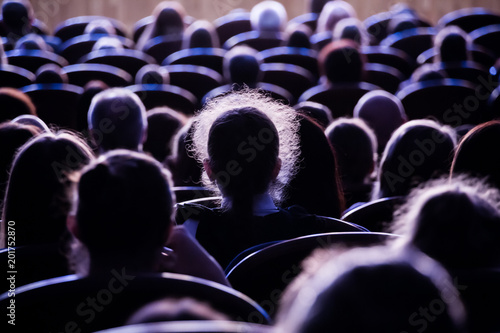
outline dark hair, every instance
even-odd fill
[[[300,157],[299,171],[289,184],[287,194],[287,198],[283,204],[285,206],[298,205],[304,207],[309,213],[337,218],[339,219],[345,207],[344,197],[338,169],[336,155],[324,133],[323,129],[315,122],[306,116],[299,115],[300,128],[299,131],[301,152]]]
[[[182,48],[216,48],[220,47],[219,39],[217,34],[215,28],[211,22],[203,20],[198,20],[200,21],[196,21],[188,27],[184,33],[183,42]]]
[[[165,66],[161,66],[154,64],[147,64],[140,69],[136,74],[135,83],[138,84],[170,84],[170,76],[168,71]]]
[[[500,120],[494,120],[476,126],[465,135],[460,142],[456,150],[451,169],[451,175],[454,176],[461,173],[465,173],[476,177],[485,178],[493,186],[500,189],[500,151],[499,147],[500,137]]]
[[[434,43],[439,55],[434,59],[443,62],[458,62],[471,60],[471,55],[469,47],[470,41],[470,37],[463,30],[456,26],[451,26],[443,29],[436,35]]]
[[[16,89],[10,88],[0,88],[0,105],[2,105],[2,110],[0,113],[0,122],[4,122],[8,120],[11,120],[22,114],[27,114],[36,115],[36,109],[29,96]]]
[[[290,31],[288,39],[285,42],[287,47],[307,48],[311,48],[310,37],[312,33],[310,28],[303,24],[301,24],[292,28],[294,29]]]
[[[69,83],[67,74],[62,70],[62,68],[55,64],[47,64],[42,66],[37,70],[35,83],[44,84],[58,84]]]
[[[89,252],[91,265],[102,265],[106,266],[125,265],[129,268],[147,267],[151,268],[158,259],[159,251],[166,242],[171,224],[174,200],[171,193],[167,172],[158,162],[144,154],[125,150],[115,150],[102,156],[82,171],[78,186],[76,221],[78,226],[78,238],[85,246]]]
[[[236,46],[225,54],[223,63],[224,73],[224,77],[228,82],[237,84],[241,86],[246,85],[254,89],[261,78],[260,61],[257,57],[257,52],[253,49],[246,46]]]
[[[92,159],[93,155],[89,147],[77,137],[67,132],[61,132],[56,134],[48,133],[41,134],[22,147],[13,162],[5,197],[2,221],[16,221],[16,246],[34,244],[58,242],[66,229],[66,218],[71,206],[71,200],[68,192],[71,182],[67,175],[78,170]]]
[[[413,120],[404,124],[395,131],[386,146],[380,164],[378,179],[378,187],[374,191],[374,199],[396,196],[406,196],[412,188],[425,181],[447,174],[450,167],[456,140],[453,130],[447,126],[443,126],[434,121],[423,120]]]
[[[321,51],[319,55],[319,68],[322,75],[326,76],[331,83],[353,82],[357,82],[361,81],[364,71],[364,67],[365,59],[358,49],[358,44],[351,40],[343,39],[344,40],[335,41],[325,46]]]

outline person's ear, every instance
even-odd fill
[[[70,232],[75,238],[80,239],[79,230],[76,219],[76,216],[69,213],[66,219],[66,224],[67,228]]]
[[[207,175],[211,181],[214,181],[215,179],[213,172],[213,171],[210,166],[210,160],[208,159],[204,159],[203,164],[203,166],[207,174]]]
[[[282,160],[279,158],[278,157],[274,168],[272,174],[272,180],[275,180],[277,177],[281,169],[282,164]]]

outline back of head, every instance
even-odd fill
[[[337,218],[339,218],[344,209],[344,199],[337,164],[336,155],[324,133],[323,129],[307,116],[299,115],[300,127],[299,131],[300,139],[300,164],[298,173],[290,182],[284,206],[298,205],[304,207],[309,213]]]
[[[343,19],[351,17],[356,18],[357,16],[356,12],[353,6],[346,2],[341,0],[334,1],[330,1],[325,4],[318,18],[317,27],[317,32],[332,32],[338,22]]]
[[[146,110],[143,104],[137,95],[130,91],[122,88],[113,88],[104,91],[98,94],[93,98],[89,109],[88,118],[89,129],[96,144],[102,152],[114,149],[123,148],[133,150],[141,150],[147,128]]]
[[[284,6],[280,3],[276,1],[262,1],[253,7],[250,14],[250,18],[252,29],[257,31],[264,32],[279,32],[284,31],[288,20],[286,10]]]
[[[357,248],[325,263],[311,280],[298,293],[294,302],[280,324],[278,332],[308,333],[325,332],[354,332],[358,333],[379,332],[415,332],[419,331],[432,332],[462,332],[465,314],[464,308],[449,276],[441,266],[429,258],[418,253],[389,255],[387,248]]]
[[[456,142],[456,135],[450,127],[441,125],[433,120],[413,120],[404,124],[395,131],[388,142],[381,159],[378,177],[378,187],[374,191],[374,198],[378,198],[407,195],[412,189],[421,183],[448,173]]]
[[[349,39],[355,42],[360,45],[368,45],[368,37],[366,32],[361,21],[356,18],[346,18],[339,21],[336,25],[333,31],[333,40]]]
[[[461,28],[454,26],[450,26],[443,29],[436,35],[434,43],[438,55],[435,60],[443,62],[456,62],[467,61],[472,59],[470,50],[471,40],[469,36]]]
[[[2,122],[13,119],[20,115],[27,114],[36,115],[36,110],[35,106],[27,95],[16,89],[10,88],[0,88],[0,105],[2,106],[2,110],[0,113],[0,122]]]
[[[37,50],[48,51],[50,48],[42,37],[38,35],[31,33],[26,35],[21,38],[16,42],[15,49],[28,50]]]
[[[308,11],[311,13],[320,14],[323,8],[327,2],[332,1],[330,0],[308,0]]]
[[[61,84],[68,83],[68,78],[67,74],[63,72],[62,68],[55,64],[47,64],[42,66],[37,70],[36,74],[36,78],[35,82],[41,84]]]
[[[311,48],[310,37],[312,33],[311,29],[307,26],[303,24],[298,25],[288,25],[286,32],[288,32],[288,39],[286,42],[286,46],[290,47],[305,48]]]
[[[485,178],[493,186],[500,189],[500,151],[498,143],[500,140],[500,121],[494,120],[477,126],[471,130],[463,137],[456,150],[451,170],[452,177],[462,173],[468,174],[476,177]]]
[[[95,19],[88,23],[86,27],[85,26],[84,34],[91,34],[112,35],[116,35],[116,29],[112,23],[107,19]]]
[[[407,245],[414,246],[441,263],[447,268],[452,270],[497,267],[500,263],[500,194],[477,179],[454,178],[452,182],[446,180],[432,181],[414,191],[406,204],[401,208],[394,225],[393,231],[404,236],[403,240]]]
[[[181,35],[184,30],[184,18],[186,14],[185,10],[181,3],[174,1],[164,1],[158,4],[153,13],[155,20],[153,24],[153,33],[150,37],[162,36],[169,35]]]
[[[378,153],[382,153],[393,132],[403,124],[407,119],[403,106],[400,100],[390,93],[383,91],[373,91],[365,94],[357,103],[353,111],[353,117],[363,119],[374,131],[376,135],[378,144]]]
[[[100,265],[117,265],[130,264],[127,268],[134,269],[142,266],[150,269],[160,254],[160,250],[165,243],[170,229],[174,202],[172,196],[167,171],[154,159],[143,154],[124,150],[117,150],[103,155],[82,171],[78,185],[77,194],[76,221],[78,228],[78,238],[86,247],[90,255],[90,268]]]
[[[253,49],[246,46],[236,46],[225,54],[223,63],[224,77],[228,82],[237,84],[241,86],[246,85],[250,87],[255,87],[260,80],[261,75],[260,66],[260,60],[258,57],[258,53]]]
[[[148,126],[147,138],[144,144],[144,151],[150,153],[158,161],[163,162],[167,156],[171,156],[171,142],[179,129],[184,126],[187,120],[186,120],[185,116],[175,111],[165,107],[160,108],[156,108],[149,111],[147,116]]]
[[[154,64],[149,64],[144,66],[137,72],[135,80],[135,84],[170,84],[170,76],[168,71],[165,67]]]
[[[33,14],[31,6],[29,1],[3,1],[2,10],[2,20],[12,32],[17,33],[22,32],[23,29],[29,29],[31,22],[33,18]]]
[[[51,133],[45,133],[38,136],[23,147],[18,153],[13,162],[5,198],[2,220],[7,221],[16,221],[16,246],[57,242],[66,230],[66,218],[71,206],[71,200],[68,192],[71,183],[67,175],[77,170],[90,161],[93,155],[89,148],[84,142],[73,135],[64,132],[55,135]]]
[[[342,118],[334,121],[326,130],[326,134],[336,153],[337,160],[342,181],[352,183],[362,183],[367,179],[374,168],[374,164],[376,160],[377,144],[374,132],[360,119],[350,119]]]
[[[360,82],[363,76],[365,59],[358,49],[359,45],[353,41],[346,39],[343,40],[335,41],[325,46],[320,52],[318,61],[321,73],[332,83],[339,83]]]
[[[124,47],[121,41],[115,36],[106,36],[99,38],[92,48],[92,51],[103,50],[107,49],[116,50],[120,50],[124,49]]]
[[[198,20],[189,26],[184,33],[182,49],[190,48],[216,48],[220,47],[219,39],[214,26],[211,22],[204,20]]]

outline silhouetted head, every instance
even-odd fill
[[[120,50],[124,49],[124,47],[121,41],[115,36],[105,36],[100,38],[99,38],[92,48],[92,51],[111,49],[112,50]]]
[[[331,110],[326,106],[322,104],[314,102],[309,101],[305,101],[299,103],[294,106],[294,109],[314,120],[316,122],[323,128],[326,128],[333,120]]]
[[[308,10],[309,12],[317,14],[321,13],[322,10],[324,6],[329,0],[308,0]]]
[[[135,84],[170,84],[170,76],[168,71],[166,67],[161,66],[154,64],[149,64],[144,66],[137,72],[135,80]]]
[[[101,152],[121,148],[140,151],[143,143],[146,138],[147,125],[146,112],[144,105],[137,95],[127,89],[121,88],[113,88],[104,91],[96,95],[92,100],[88,114],[88,123],[91,136]]]
[[[251,206],[253,196],[267,192],[271,193],[278,202],[282,199],[284,188],[296,172],[296,164],[299,151],[298,144],[296,113],[292,108],[275,101],[270,97],[263,95],[256,91],[242,90],[209,101],[201,112],[195,118],[194,123],[193,144],[194,153],[199,162],[204,164],[209,177],[204,178],[206,186],[211,187],[215,184],[224,197],[232,198],[234,202],[241,203],[243,197],[245,202],[249,201]]]
[[[458,62],[472,60],[472,56],[470,50],[472,41],[468,34],[458,27],[456,26],[449,26],[442,29],[436,36],[434,42],[435,48],[437,52],[437,55],[435,59],[436,62]]]
[[[252,29],[257,31],[264,32],[280,32],[284,31],[288,20],[287,13],[285,7],[280,3],[276,1],[262,1],[255,5],[252,9],[250,14],[250,18]]]
[[[356,248],[324,262],[317,273],[308,280],[297,293],[290,307],[280,317],[277,327],[279,333],[315,333],[336,331],[340,333],[355,332],[363,333],[374,332],[415,332],[419,329],[434,333],[447,332],[453,333],[464,332],[465,310],[451,278],[439,264],[430,258],[415,251],[395,251],[385,247],[375,248]]]
[[[311,48],[310,38],[312,34],[312,30],[307,26],[303,24],[297,25],[289,25],[286,30],[288,38],[285,42],[285,46],[291,47],[306,48]]]
[[[429,182],[411,193],[410,198],[395,215],[393,232],[405,236],[400,241],[407,246],[414,246],[441,263],[450,270],[496,267],[500,264],[500,192],[488,187],[478,179],[455,178],[450,181],[446,179]]]
[[[66,232],[66,218],[71,206],[71,200],[68,192],[71,184],[68,175],[84,166],[92,159],[93,155],[90,149],[84,142],[74,135],[65,132],[61,132],[56,134],[48,133],[41,134],[23,146],[14,159],[6,192],[2,221],[16,221],[16,245],[21,246],[33,244],[57,243]]]
[[[317,32],[332,32],[339,21],[345,18],[356,18],[357,16],[355,9],[348,3],[344,1],[340,0],[330,1],[325,4],[318,18],[317,25]]]
[[[31,25],[34,19],[34,13],[31,4],[28,0],[4,0],[2,6],[2,19],[5,25],[9,31],[9,39],[16,40],[32,31],[32,27]]]
[[[28,50],[52,51],[50,46],[48,46],[44,39],[40,36],[36,34],[32,33],[31,33],[22,37],[17,41],[15,45],[15,49]]]
[[[185,125],[187,121],[186,117],[182,114],[166,107],[161,107],[150,110],[147,115],[148,128],[146,141],[144,143],[144,151],[150,153],[154,158],[160,162],[164,161],[166,157],[171,155],[171,149],[172,141],[177,131]]]
[[[456,150],[451,169],[451,175],[455,176],[459,174],[466,174],[481,178],[485,178],[487,182],[498,189],[500,189],[500,144],[500,120],[494,120],[477,126],[470,130],[461,140]]]
[[[153,25],[153,29],[151,37],[174,34],[179,35],[183,34],[184,28],[184,18],[186,14],[185,10],[181,3],[174,1],[163,1],[157,5],[153,12],[154,21]]]
[[[206,20],[198,20],[189,26],[184,33],[182,49],[192,48],[216,48],[220,47],[219,39],[214,26],[212,23]]]
[[[384,91],[378,90],[366,93],[357,103],[353,111],[353,117],[363,119],[374,131],[376,135],[378,144],[378,154],[382,153],[393,132],[408,120],[405,113],[404,108],[400,100],[393,95]]]
[[[36,73],[36,78],[35,83],[42,84],[67,84],[69,81],[67,74],[62,70],[62,68],[55,64],[45,64],[38,69]]]
[[[368,45],[369,41],[369,38],[363,24],[359,19],[355,18],[345,18],[338,22],[333,30],[333,40],[349,39],[355,42],[360,45]]]
[[[262,75],[260,68],[261,61],[256,50],[246,46],[236,46],[227,52],[224,57],[223,65],[224,77],[228,82],[237,84],[241,86],[246,85],[254,89],[260,80]]]
[[[377,177],[378,183],[374,191],[373,198],[377,199],[385,197],[404,196],[421,183],[449,173],[452,158],[456,142],[456,137],[453,129],[431,120],[422,119],[410,121],[404,124],[395,131],[386,146],[381,159]]]
[[[84,34],[90,34],[111,35],[116,35],[116,29],[112,23],[107,19],[94,19],[86,25],[84,32]]]
[[[361,82],[364,71],[364,65],[365,61],[364,56],[360,53],[358,44],[350,40],[345,39],[343,40],[335,41],[325,46],[320,52],[318,61],[321,74],[325,76],[329,82],[334,83]]]
[[[36,110],[35,106],[31,100],[27,95],[16,89],[10,88],[0,88],[0,103],[1,107],[0,116],[0,122],[2,122],[13,119],[20,115],[27,114],[36,115]]]
[[[129,271],[136,271],[150,272],[154,271],[171,228],[174,200],[172,196],[168,173],[156,160],[144,154],[125,150],[115,150],[100,157],[82,171],[78,182],[75,199],[75,221],[69,224],[71,232],[87,249],[90,261],[90,273],[124,267]]]
[[[327,137],[335,150],[342,182],[346,184],[362,184],[367,181],[375,166],[377,151],[377,143],[375,134],[371,128],[369,128],[363,120],[356,118],[349,119],[345,118],[341,118],[334,121],[325,131]]]

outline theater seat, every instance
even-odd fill
[[[164,66],[181,64],[182,65],[192,65],[203,66],[211,69],[216,71],[222,75],[223,73],[223,61],[226,50],[218,48],[191,48],[178,51],[172,54],[165,58],[162,64]]]
[[[267,32],[249,31],[234,36],[228,39],[223,45],[223,49],[229,50],[234,47],[240,45],[246,45],[258,51],[262,51],[268,49],[281,46],[285,42],[286,37],[283,33],[279,32]]]
[[[188,91],[179,87],[171,85],[147,84],[136,85],[126,87],[140,97],[147,110],[150,110],[157,107],[166,106],[187,115],[192,115],[196,108],[198,101],[194,95]]]
[[[167,297],[191,297],[209,304],[215,309],[227,315],[233,320],[268,324],[270,319],[267,313],[258,305],[248,297],[230,288],[211,281],[184,275],[170,273],[137,275],[123,270],[112,270],[107,276],[97,277],[79,278],[75,275],[64,276],[38,282],[17,289],[15,298],[16,310],[16,330],[26,332],[64,332],[70,329],[74,331],[78,329],[82,332],[92,332],[123,325],[130,315],[142,306],[150,302]],[[0,299],[0,306],[6,310],[10,300],[7,294],[1,294]]]
[[[415,68],[415,61],[410,57],[403,51],[391,47],[373,46],[365,46],[361,48],[362,53],[367,57],[367,62],[372,63],[378,63],[396,68],[406,77],[404,78],[409,78],[413,72]]]
[[[143,49],[144,52],[154,58],[158,64],[162,63],[164,59],[173,53],[179,51],[182,45],[182,37],[177,36],[161,36],[153,38],[147,41],[144,46]]]
[[[391,47],[402,50],[406,53],[415,61],[420,54],[433,46],[433,41],[437,31],[433,28],[416,28],[414,29],[410,29],[395,33],[388,36],[383,40],[380,43],[381,46],[386,46]]]
[[[101,80],[109,86],[112,87],[122,87],[131,84],[133,79],[129,73],[116,67],[102,64],[73,64],[75,65],[70,65],[63,68],[63,72],[67,74],[70,83],[78,86],[83,87],[89,82],[93,80]]]
[[[439,30],[447,26],[457,26],[463,30],[468,33],[472,32],[472,31],[485,26],[495,24],[500,24],[500,15],[494,13],[489,10],[484,8],[477,7],[475,8],[462,8],[448,13],[439,19],[437,26]]]
[[[478,45],[482,46],[490,50],[495,54],[497,58],[500,57],[500,43],[498,42],[500,39],[500,24],[493,24],[495,25],[490,25],[480,28],[473,31],[469,34],[474,43]]]
[[[312,31],[316,31],[318,15],[317,13],[313,13],[309,12],[309,13],[302,14],[293,18],[289,21],[289,24],[303,24],[309,27]]]
[[[314,75],[304,68],[295,65],[280,63],[265,63],[260,66],[262,73],[262,82],[273,84],[281,87],[287,90],[294,96],[294,100],[297,100],[302,93],[315,85],[316,81]]]
[[[32,84],[35,80],[35,75],[31,72],[23,68],[7,64],[0,64],[0,87],[20,88],[24,86]]]
[[[496,61],[496,57],[492,51],[481,46],[477,45],[471,45],[470,49],[472,56],[472,61],[476,62],[484,67],[489,68],[494,65],[495,61]],[[425,51],[419,55],[416,62],[420,65],[428,63],[433,63],[437,55],[437,51],[434,47]]]
[[[404,75],[400,71],[393,67],[381,64],[375,63],[365,63],[365,77],[364,81],[380,87],[381,88],[393,94],[398,90],[400,84],[404,79]]]
[[[238,34],[246,32],[251,31],[250,14],[249,12],[233,12],[218,18],[213,22],[221,45],[222,45],[230,38]]]
[[[54,31],[54,36],[58,37],[64,42],[70,39],[84,34],[84,31],[87,25],[92,21],[98,19],[104,19],[109,21],[114,27],[118,36],[127,37],[127,28],[125,24],[115,19],[107,17],[101,16],[80,16],[76,17],[70,18],[62,22],[57,25]]]
[[[290,47],[278,47],[265,50],[259,53],[264,63],[281,63],[290,64],[302,67],[309,71],[314,75],[316,79],[319,77],[318,68],[318,52],[314,50],[310,49]]]
[[[200,186],[176,186],[171,188],[174,194],[175,194],[176,202],[181,203],[190,200],[210,197],[213,193],[213,192],[204,187]]]
[[[127,72],[133,77],[135,77],[138,71],[144,66],[148,64],[155,64],[156,62],[154,58],[138,50],[124,49],[120,50],[114,49],[103,49],[91,52],[79,59],[77,63],[93,63],[109,65],[117,67]]]
[[[268,83],[261,82],[257,84],[255,88],[260,90],[263,93],[268,95],[277,100],[279,100],[285,103],[293,103],[294,99],[293,95],[285,89],[281,87]],[[231,84],[227,84],[214,89],[210,91],[204,96],[202,100],[202,104],[206,103],[209,99],[224,95],[232,91],[235,87]]]
[[[281,294],[286,287],[301,271],[300,263],[316,249],[337,246],[355,247],[360,246],[370,246],[382,243],[397,236],[383,233],[361,232],[339,232],[337,233],[330,233],[310,235],[280,242],[257,251],[251,254],[234,266],[234,268],[226,275],[233,288],[242,292],[261,304],[271,316],[275,315]]]
[[[61,67],[67,66],[68,62],[63,58],[54,53],[45,51],[37,50],[16,49],[14,50],[5,52],[9,64],[16,66],[21,67],[33,73],[35,73],[42,66],[48,64],[55,64]]]

